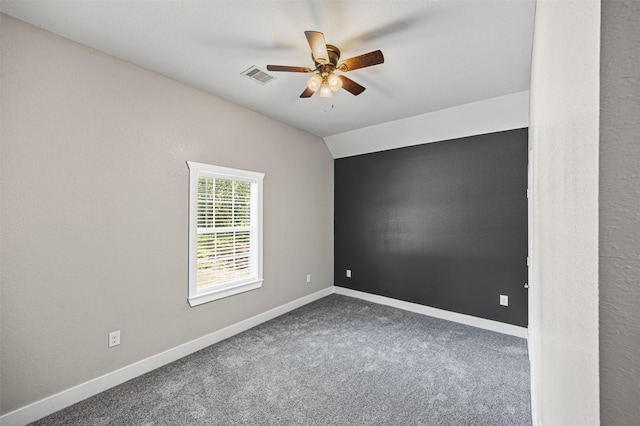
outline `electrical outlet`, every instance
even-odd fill
[[[346,277],[351,278],[351,271],[352,270],[348,269],[346,271]]]
[[[116,346],[120,344],[120,331],[116,331],[109,333],[108,347],[110,348],[111,347]]]
[[[500,295],[500,305],[504,306],[508,306],[508,296],[506,295]]]
[[[306,277],[306,282],[309,283],[311,282],[311,274],[308,274]]]

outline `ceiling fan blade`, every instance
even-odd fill
[[[341,62],[337,67],[340,71],[346,72],[361,68],[367,67],[384,63],[384,57],[380,49],[375,51],[371,52],[348,59]]]
[[[300,96],[300,98],[308,98],[312,96],[315,92],[315,91],[308,88],[306,88],[302,93]]]
[[[366,88],[357,83],[345,76],[341,75],[337,76],[342,80],[342,88],[346,90],[356,96],[363,92]]]
[[[329,57],[323,33],[315,31],[305,31],[305,35],[311,49],[313,58],[317,63],[321,64],[325,64],[329,63]]]
[[[294,72],[300,72],[305,73],[312,72],[313,70],[309,68],[305,67],[291,66],[277,65],[267,65],[267,70],[272,71]]]
[[[381,38],[385,38],[397,36],[415,26],[424,25],[427,19],[431,21],[431,15],[434,13],[430,10],[422,12],[414,13],[409,17],[406,17],[375,28],[371,30],[367,31],[347,40],[341,41],[341,46],[346,50],[351,50],[364,43],[371,42]]]

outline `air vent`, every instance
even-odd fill
[[[259,69],[254,65],[249,68],[241,73],[243,75],[261,84],[266,84],[276,78],[272,76]]]

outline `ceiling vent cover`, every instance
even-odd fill
[[[249,68],[241,73],[243,75],[261,84],[265,84],[275,79],[276,78],[259,69],[254,65]]]

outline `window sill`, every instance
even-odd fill
[[[256,289],[261,287],[263,280],[259,280],[246,282],[223,288],[216,288],[188,298],[188,301],[191,307],[206,303],[238,294],[244,292]]]

